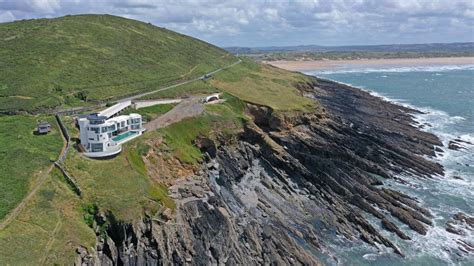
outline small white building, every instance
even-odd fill
[[[205,103],[209,103],[217,101],[221,100],[220,99],[220,93],[217,93],[210,95],[203,99],[202,102]]]
[[[131,140],[141,135],[145,130],[143,126],[142,117],[140,114],[132,113],[128,115],[122,115],[111,117],[114,114],[101,115],[105,112],[91,114],[86,117],[77,119],[80,131],[80,141],[86,156],[95,158],[112,156],[120,153],[122,149],[121,144]],[[108,109],[108,110],[113,108],[114,106]]]

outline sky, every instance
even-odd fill
[[[474,0],[295,0],[291,1],[277,0],[273,1],[263,0],[17,0],[0,0],[0,22],[8,22],[16,20],[89,13],[102,14],[111,14],[144,21],[204,40],[222,47],[237,46],[253,47],[303,45],[350,45],[449,42],[467,42],[474,41]]]

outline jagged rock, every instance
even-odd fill
[[[460,228],[457,228],[455,224],[452,222],[448,221],[446,224],[446,231],[454,234],[461,235],[466,235],[466,232]]]
[[[449,149],[454,150],[459,150],[463,148],[459,143],[453,140],[451,140],[450,142],[449,140],[448,147]]]
[[[166,208],[161,214],[161,215],[165,221],[168,221],[173,219],[173,217],[172,210],[170,208]]]
[[[108,217],[110,241],[105,242],[102,261],[109,260],[116,264],[159,264],[163,265],[191,263],[198,265],[220,264],[239,265],[273,264],[290,265],[320,265],[312,250],[320,251],[328,247],[323,240],[330,239],[335,234],[351,241],[361,239],[374,246],[380,243],[402,256],[402,251],[372,225],[360,212],[366,212],[381,221],[382,227],[403,239],[410,239],[390,219],[397,219],[422,235],[426,234],[431,224],[431,214],[413,198],[400,192],[382,187],[383,179],[394,178],[401,172],[428,178],[432,175],[445,173],[442,166],[426,159],[425,156],[435,156],[435,146],[443,146],[438,138],[413,126],[413,109],[391,104],[360,90],[325,80],[318,80],[318,84],[302,85],[301,92],[319,101],[319,109],[313,114],[275,112],[267,107],[248,105],[248,112],[254,119],[245,124],[244,132],[230,141],[223,139],[218,143],[199,137],[195,144],[208,154],[208,160],[201,172],[210,174],[198,191],[192,179],[181,183],[177,181],[170,191],[177,192],[174,222],[163,223],[145,218],[142,226],[125,224]],[[459,216],[462,221],[469,219]]]
[[[474,217],[469,216],[464,213],[460,212],[459,212],[453,216],[453,219],[456,220],[463,222],[464,222],[470,226],[474,228]]]

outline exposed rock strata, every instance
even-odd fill
[[[239,138],[216,144],[207,139],[201,139],[195,142],[208,156],[201,175],[179,180],[171,189],[177,204],[175,219],[169,220],[169,215],[148,218],[136,225],[121,224],[109,217],[108,239],[99,238],[98,252],[95,256],[86,254],[80,249],[80,261],[87,264],[95,263],[136,265],[147,264],[230,264],[278,264],[282,265],[293,264],[318,265],[321,252],[327,253],[327,241],[335,236],[340,236],[350,241],[361,239],[375,246],[379,244],[392,248],[395,253],[402,255],[402,251],[385,236],[390,233],[407,241],[411,238],[397,226],[395,220],[405,224],[418,233],[425,235],[431,224],[431,214],[416,199],[397,191],[382,186],[384,179],[393,178],[398,174],[405,174],[414,178],[427,178],[434,174],[443,175],[443,170],[440,165],[427,160],[423,156],[435,156],[435,145],[442,145],[434,135],[421,132],[413,125],[412,114],[415,110],[391,104],[357,89],[320,79],[317,84],[302,84],[298,87],[305,95],[318,99],[321,105],[317,114],[279,114],[267,108],[250,105],[248,109],[255,122],[249,122]],[[367,216],[373,216],[387,232],[381,233],[378,226],[368,221]]]

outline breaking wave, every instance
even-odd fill
[[[337,69],[306,71],[303,73],[310,75],[324,75],[331,74],[354,73],[364,73],[387,72],[394,72],[398,73],[407,72],[443,72],[457,70],[474,70],[474,63],[469,65],[437,65],[415,66],[406,66],[400,67],[386,66],[368,67],[360,66],[362,67],[348,66],[342,66]],[[442,74],[437,73],[441,76]]]
[[[410,104],[404,99],[396,99],[384,94],[370,90],[362,86],[355,86],[351,84],[335,81],[335,82],[364,90],[374,96],[395,104],[422,112],[413,114],[414,126],[439,137],[443,145],[436,153],[436,157],[427,159],[433,160],[443,165],[445,169],[445,176],[436,176],[429,180],[414,178],[410,176],[399,176],[410,184],[409,186],[400,184],[393,180],[386,180],[386,184],[418,199],[425,206],[430,209],[434,216],[433,223],[425,237],[411,231],[406,225],[396,222],[399,227],[413,239],[407,242],[403,240],[390,237],[396,244],[404,250],[406,257],[403,261],[396,257],[390,252],[386,252],[362,245],[357,247],[343,248],[345,253],[352,258],[348,261],[356,261],[361,264],[381,263],[394,265],[415,264],[445,265],[462,263],[470,260],[474,256],[463,257],[459,255],[458,241],[472,241],[474,235],[469,232],[465,237],[449,233],[445,230],[446,223],[454,214],[461,211],[470,214],[474,212],[474,172],[472,168],[474,164],[474,133],[458,132],[453,129],[453,125],[464,122],[467,118],[460,116],[453,116],[443,111],[427,106],[421,107]],[[448,148],[451,140],[462,140],[458,143],[463,149],[453,150]],[[427,68],[423,71],[447,71],[460,68],[447,67]],[[420,71],[419,68],[398,68],[399,71]],[[368,217],[366,218],[374,224],[378,222]],[[474,65],[462,69],[474,69]],[[344,260],[348,260],[347,256]]]

